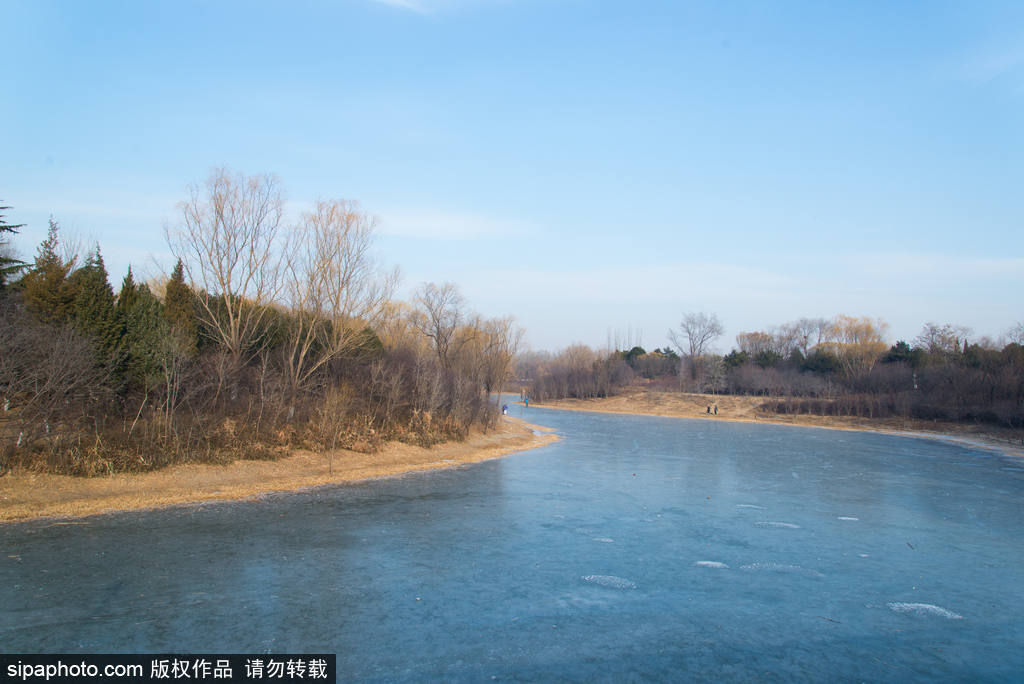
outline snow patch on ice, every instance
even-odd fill
[[[739,504],[734,507],[738,509],[750,509],[767,510],[767,508],[761,506],[745,504]]]
[[[598,537],[600,538],[593,538],[593,541],[597,542],[608,543],[614,543],[614,540],[609,538],[602,538]]]
[[[581,578],[582,580],[602,586],[618,589],[636,589],[636,584],[626,579],[614,576],[594,575],[588,575]]]
[[[692,563],[692,567],[698,567],[718,569],[730,569],[729,566],[724,563],[713,561],[699,561]]]
[[[931,614],[953,620],[961,620],[965,619],[961,615],[931,604],[913,603],[887,603],[886,606],[896,612],[903,613],[912,612],[922,614]]]
[[[755,563],[753,564],[741,566],[741,570],[752,572],[774,572],[780,574],[797,574],[817,578],[827,577],[822,573],[799,566],[770,563]]]
[[[836,519],[840,520],[845,521],[859,521],[859,518],[853,517],[839,517]]]
[[[802,529],[801,526],[793,524],[788,523],[776,522],[766,522],[763,521],[759,522],[754,522],[755,527],[768,528]]]

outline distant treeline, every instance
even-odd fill
[[[537,403],[565,398],[592,398],[609,396],[641,388],[675,391],[763,396],[771,411],[866,417],[988,422],[1019,429],[1024,423],[1024,325],[1018,324],[1007,331],[1001,344],[986,338],[970,341],[971,330],[958,326],[929,323],[912,342],[885,343],[889,326],[879,320],[838,316],[833,319],[805,319],[763,331],[737,335],[737,347],[724,356],[706,352],[707,345],[722,331],[716,317],[688,313],[679,332],[674,335],[679,351],[668,348],[648,352],[638,346],[628,350],[596,351],[584,345],[574,345],[556,354],[535,354],[525,357],[516,368],[524,388]],[[704,337],[704,349],[685,342]]]
[[[168,240],[179,259],[172,272],[140,284],[130,270],[115,295],[98,246],[83,256],[62,246],[59,225],[53,221],[33,263],[21,264],[5,250],[0,279],[0,474],[15,468],[84,475],[153,469],[184,461],[225,462],[235,458],[271,459],[293,448],[374,450],[387,440],[424,445],[465,437],[472,424],[493,425],[498,411],[487,398],[502,386],[522,345],[522,332],[513,318],[485,319],[470,311],[456,284],[423,284],[410,304],[393,300],[399,273],[383,269],[371,250],[379,221],[352,202],[321,202],[292,225],[283,218],[283,194],[274,176],[245,177],[219,168],[179,206],[179,225],[168,230]],[[0,219],[0,234],[17,230]]]

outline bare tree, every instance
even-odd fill
[[[39,439],[58,434],[58,427],[70,425],[84,416],[84,411],[107,392],[103,384],[108,369],[96,367],[93,343],[71,326],[46,326],[33,321],[9,299],[0,300],[0,397],[5,417],[14,420],[0,420],[0,457],[7,441],[4,431],[13,426],[18,432],[14,447],[24,447]]]
[[[831,322],[827,319],[821,318],[802,318],[791,324],[797,340],[797,345],[806,357],[815,346],[830,339],[832,328]]]
[[[679,350],[682,355],[692,360],[704,356],[711,351],[712,345],[724,333],[724,328],[716,314],[709,315],[703,312],[684,312],[682,321],[678,331],[670,330],[668,334],[670,340]],[[695,367],[691,363],[691,369]]]
[[[1015,343],[1019,345],[1024,345],[1024,321],[1019,321],[1010,327],[1004,334],[1009,343]]]
[[[488,395],[493,392],[498,392],[497,405],[501,404],[501,393],[513,366],[518,358],[525,350],[525,330],[518,325],[514,316],[509,315],[503,318],[488,319],[484,323],[481,337],[485,340],[483,347],[483,357],[484,369],[483,376],[484,388]]]
[[[971,328],[964,326],[947,324],[941,325],[928,321],[914,342],[915,346],[924,350],[933,355],[955,355],[963,351],[963,347],[968,337],[972,332]]]
[[[279,178],[273,175],[246,176],[223,168],[213,170],[204,185],[194,184],[188,187],[189,198],[177,205],[181,220],[176,226],[165,225],[165,236],[173,254],[181,260],[193,288],[198,294],[200,320],[236,363],[250,350],[269,306],[276,301],[281,289],[280,266],[284,252],[280,243],[284,197]]]
[[[822,345],[837,355],[846,377],[858,378],[868,373],[887,351],[889,326],[884,320],[867,317],[852,317],[838,314],[832,321],[832,331],[834,335],[834,341]]]
[[[463,346],[474,338],[465,331],[465,321],[471,317],[467,310],[467,305],[458,285],[446,281],[439,286],[433,283],[427,283],[418,288],[414,298],[418,310],[414,322],[415,327],[426,337],[431,340],[434,351],[443,367],[450,369]]]
[[[399,270],[386,271],[372,250],[381,222],[376,216],[363,212],[358,202],[338,201],[318,201],[311,212],[304,213],[293,237],[293,246],[285,270],[286,291],[290,308],[290,325],[287,364],[293,387],[301,387],[327,363],[352,351],[364,340],[365,327],[376,328],[388,310],[389,303],[399,282]]]

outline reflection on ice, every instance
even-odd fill
[[[801,529],[801,526],[793,524],[788,523],[776,522],[765,522],[754,522],[755,527],[770,528]]]
[[[698,561],[691,564],[693,565],[691,566],[698,567],[720,569],[729,569],[729,566],[724,563],[713,561]]]
[[[961,620],[965,619],[961,615],[931,604],[911,603],[888,603],[885,605],[894,611],[902,613],[913,612],[921,614],[931,614],[953,620]]]
[[[621,577],[600,575],[588,575],[581,578],[582,580],[602,586],[618,589],[636,589],[636,584]]]
[[[816,571],[799,566],[769,563],[755,563],[753,564],[741,566],[741,569],[750,572],[774,572],[780,574],[797,574],[817,578],[823,578],[827,576]]]

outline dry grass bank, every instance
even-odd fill
[[[767,402],[765,397],[674,393],[670,392],[651,392],[644,390],[612,397],[595,399],[568,399],[536,405],[546,408],[551,408],[716,420],[781,424],[851,430],[867,430],[945,439],[954,439],[970,445],[997,449],[1024,457],[1020,434],[998,426],[970,423],[954,423],[933,421],[847,417],[842,416],[794,415],[777,414],[761,407]],[[718,415],[707,413],[708,406],[718,406]]]
[[[452,442],[429,449],[391,442],[380,453],[368,454],[339,450],[332,455],[301,451],[278,461],[237,461],[227,466],[185,465],[148,473],[89,478],[23,473],[0,477],[0,522],[45,517],[72,517],[122,510],[147,508],[214,500],[244,499],[266,492],[293,490],[313,486],[346,482],[477,462],[540,446],[556,439],[553,435],[537,435],[534,430],[547,431],[512,418],[504,418],[496,429],[484,434],[476,430],[463,442]]]

